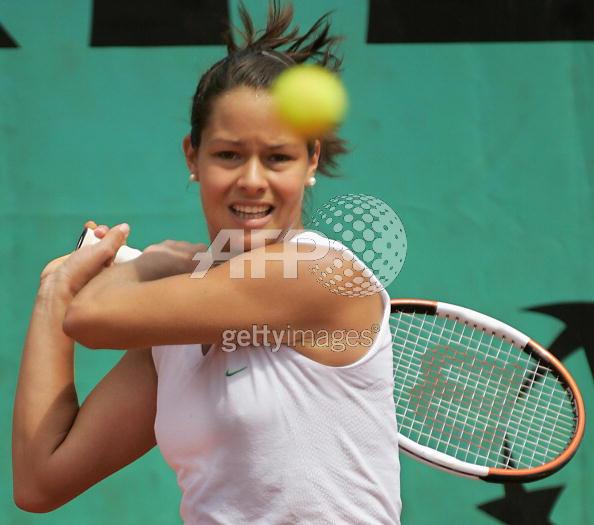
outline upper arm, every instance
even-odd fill
[[[270,256],[283,252],[283,244],[274,244],[241,255],[208,271],[203,278],[191,278],[190,273],[147,282],[124,284],[98,293],[96,297],[85,297],[84,290],[74,299],[66,315],[64,330],[81,343],[92,348],[120,348],[158,345],[220,342],[226,332],[245,330],[251,333],[254,327],[266,327],[281,334],[299,330],[331,330],[337,328],[359,330],[369,326],[378,319],[377,297],[349,297],[329,292],[310,271],[311,261],[304,259],[294,261]],[[316,262],[323,269],[337,256],[332,251]],[[236,271],[243,263],[244,277],[238,277]],[[296,270],[295,275],[285,275],[293,263]],[[255,271],[261,269],[260,277]]]
[[[73,425],[65,439],[49,458],[41,474],[41,490],[50,510],[59,507],[101,480],[132,462],[150,450],[156,443],[154,431],[157,379],[150,348],[128,351],[116,365],[98,384],[85,400],[79,410]]]

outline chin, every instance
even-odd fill
[[[263,245],[268,245],[273,244],[276,240],[276,238],[271,238],[270,231],[271,230],[279,229],[274,226],[268,228],[247,230],[244,234],[244,245],[245,251],[250,251],[254,249]]]

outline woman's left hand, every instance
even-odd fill
[[[198,261],[193,259],[194,255],[198,252],[206,252],[208,249],[208,245],[201,243],[192,243],[184,241],[166,240],[165,241],[155,244],[149,246],[144,250],[142,255],[135,260],[135,264],[141,273],[141,280],[152,280],[181,274],[192,273],[196,268]]]

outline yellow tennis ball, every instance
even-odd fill
[[[281,118],[299,133],[309,136],[321,135],[328,132],[342,121],[347,108],[347,93],[342,83],[336,74],[319,65],[304,64],[291,67],[280,74],[271,87],[272,94]]]

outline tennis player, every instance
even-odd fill
[[[182,492],[180,514],[185,524],[394,524],[400,521],[399,461],[394,406],[388,294],[384,291],[347,296],[310,271],[312,251],[321,246],[327,250],[314,261],[320,269],[342,264],[346,275],[364,275],[369,271],[359,260],[344,258],[341,246],[314,232],[303,231],[302,207],[318,173],[331,176],[338,154],[345,152],[344,142],[334,134],[308,141],[278,120],[268,89],[274,79],[287,68],[309,59],[337,72],[341,62],[334,53],[337,37],[331,37],[326,14],[303,36],[289,30],[293,9],[271,3],[266,30],[256,33],[246,10],[241,9],[245,40],[240,47],[229,36],[228,55],[203,74],[193,98],[190,133],[182,141],[191,179],[199,184],[202,207],[211,243],[224,231],[240,230],[241,250],[197,279],[195,253],[206,249],[206,245],[172,240],[148,247],[138,259],[121,264],[111,264],[116,251],[126,242],[129,230],[127,223],[110,228],[90,222],[101,242],[51,261],[43,271],[24,348],[14,409],[13,440],[14,500],[19,507],[30,512],[50,512],[148,452],[156,444],[175,473]],[[122,358],[79,407],[74,381],[74,340],[90,348],[127,349]],[[284,236],[270,232],[295,230],[299,233]],[[243,278],[233,272],[243,266]]]

